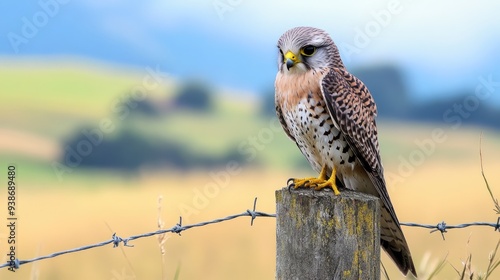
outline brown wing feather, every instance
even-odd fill
[[[380,196],[383,206],[383,218],[387,219],[385,213],[389,214],[390,219],[386,221],[385,229],[391,232],[396,241],[390,241],[382,240],[382,244],[384,248],[394,260],[401,260],[396,262],[400,268],[406,274],[409,270],[416,276],[416,271],[405,239],[402,233],[398,234],[401,230],[396,214],[388,195],[385,182],[383,175],[383,169],[380,156],[375,118],[377,114],[376,106],[372,97],[366,86],[358,79],[344,69],[334,68],[329,71],[324,77],[321,82],[321,86],[323,97],[336,126],[343,134],[345,139],[355,155],[366,171]],[[404,251],[398,246],[399,245],[403,246]],[[395,225],[386,225],[392,222]]]

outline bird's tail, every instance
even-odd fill
[[[382,207],[381,232],[381,245],[382,247],[396,264],[403,274],[406,275],[410,272],[416,277],[417,275],[416,271],[411,255],[409,248],[402,231],[398,221],[394,221],[391,214],[389,212],[386,207]]]

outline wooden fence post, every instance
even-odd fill
[[[277,217],[277,247],[276,280],[340,279],[380,279],[380,213],[379,198],[359,193],[343,190],[339,196],[335,196],[332,191],[316,191],[309,189],[303,189],[289,190],[286,188],[276,191]]]

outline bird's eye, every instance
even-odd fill
[[[316,49],[316,47],[311,45],[306,45],[308,46],[303,47],[300,51],[302,55],[307,56],[311,56],[315,53]]]

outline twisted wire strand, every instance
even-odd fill
[[[257,211],[255,211],[256,207],[257,198],[254,199],[253,210],[247,210],[239,214],[231,215],[223,218],[219,218],[194,224],[182,225],[182,217],[180,217],[180,222],[168,229],[164,229],[131,236],[126,238],[122,238],[115,234],[114,232],[111,239],[101,242],[76,248],[53,253],[51,254],[34,258],[25,260],[16,259],[12,264],[10,261],[0,265],[0,268],[11,267],[18,269],[21,265],[42,260],[45,259],[54,258],[58,256],[104,246],[112,243],[114,247],[118,247],[120,243],[128,247],[134,247],[128,242],[138,239],[171,232],[179,234],[183,231],[193,228],[199,227],[222,222],[242,217],[251,217],[251,225],[253,225],[254,220],[258,217],[276,217],[276,215]]]

